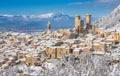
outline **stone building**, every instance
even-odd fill
[[[52,58],[61,58],[64,53],[65,56],[69,56],[70,48],[67,48],[63,46],[50,46],[52,47],[47,47],[46,51],[49,57]]]
[[[78,30],[78,28],[80,21],[80,16],[75,16],[75,29]]]
[[[51,31],[51,25],[50,21],[48,21],[47,28],[48,31]]]
[[[80,20],[80,16],[75,16],[75,29],[77,33],[83,33],[84,29],[84,21],[82,20]]]
[[[112,34],[114,38],[114,39],[120,41],[120,33],[114,33]]]
[[[75,16],[75,31],[79,34],[80,33],[87,34],[89,30],[92,30],[91,19],[91,15],[89,14],[87,15],[86,16],[86,29],[84,29],[84,21],[80,19],[80,16]],[[93,29],[95,32],[95,27]]]
[[[92,29],[91,20],[91,16],[92,15],[88,14],[86,16],[86,29],[89,29],[87,30]]]

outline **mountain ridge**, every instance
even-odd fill
[[[6,15],[0,14],[0,30],[5,31],[29,31],[38,30],[42,31],[46,30],[48,21],[50,21],[52,26],[52,29],[55,30],[60,29],[64,29],[73,28],[74,26],[74,17],[72,16],[70,16],[66,14],[59,12],[55,13],[50,13],[38,15],[29,15],[31,16],[23,15]],[[94,20],[95,20],[98,18],[96,17],[91,18]],[[85,20],[85,17],[82,17],[83,20]]]
[[[120,27],[120,5],[117,5],[119,6],[115,8],[108,16],[104,17],[101,18],[94,22],[94,25],[101,28],[105,29],[109,29],[115,27]]]

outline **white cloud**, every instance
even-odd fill
[[[81,2],[76,2],[72,3],[67,4],[69,5],[80,5],[84,3]]]
[[[98,0],[95,2],[106,3],[116,2],[120,1],[120,0]]]
[[[106,6],[111,6],[109,5],[115,6],[120,4],[120,0],[96,0],[93,2],[78,2],[68,3],[68,5],[90,5],[95,6],[93,5],[98,6],[103,6],[101,5]],[[106,5],[106,3],[107,3],[107,4]]]

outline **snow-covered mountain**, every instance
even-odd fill
[[[49,20],[50,21],[52,25],[52,29],[55,30],[60,29],[73,28],[74,26],[74,17],[72,16],[67,15],[63,13],[58,12],[56,13],[50,13],[39,15],[35,16],[37,15],[29,15],[31,16],[23,15],[15,15],[17,16],[11,15],[6,15],[0,14],[0,30],[3,31],[23,31],[21,32],[26,31],[42,31],[46,29],[47,28],[47,24]],[[92,21],[93,19],[93,21],[96,20],[96,17],[93,17]],[[85,20],[85,17],[81,18],[84,20]]]
[[[66,15],[63,13],[47,13],[49,14],[44,14],[36,16],[34,15],[29,16],[23,15],[18,16],[10,15],[2,15],[1,13],[0,18],[0,30],[6,31],[6,30],[10,31],[8,30],[16,31],[20,31],[18,30],[23,31],[27,31],[32,30],[32,31],[36,30],[40,31],[45,30],[47,26],[47,22],[50,21],[52,25],[53,30],[55,30],[61,28],[72,28],[74,25],[74,17],[69,17],[71,16]]]
[[[117,27],[116,28],[120,27],[120,5],[115,9],[114,9],[112,13],[105,17],[103,17],[98,20],[94,22],[94,26],[95,25],[98,27],[105,28],[103,29],[111,28],[115,27],[113,28]]]

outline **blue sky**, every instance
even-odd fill
[[[108,14],[116,7],[120,4],[120,0],[0,0],[0,14],[4,14],[21,15],[37,15],[46,13],[57,12],[64,12],[64,13],[69,15],[73,15],[73,16],[77,14],[84,16],[84,15],[89,13],[90,14],[94,15],[95,16],[104,16]]]

